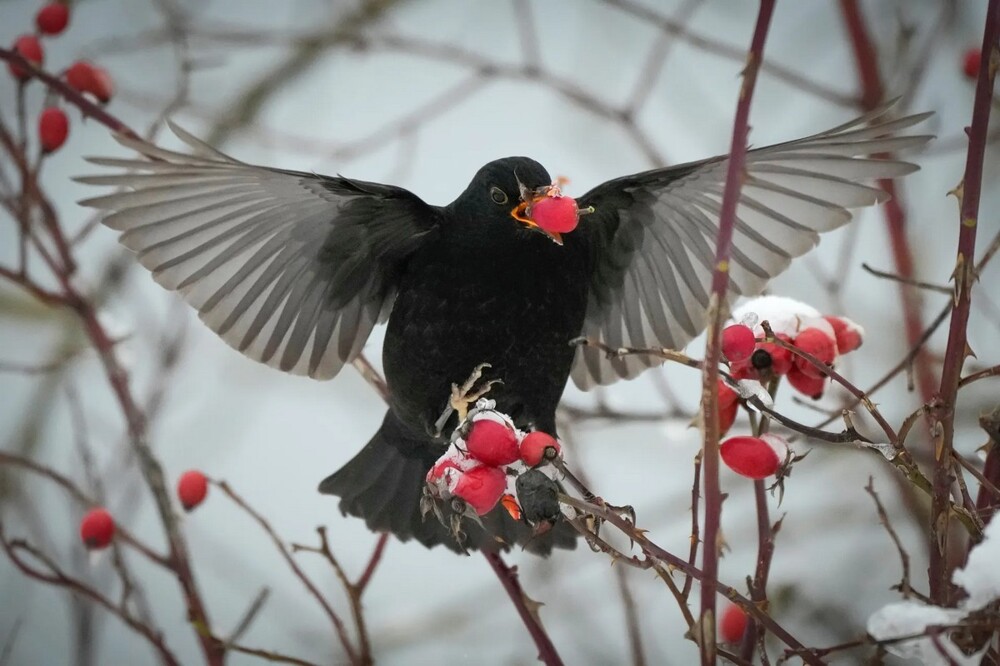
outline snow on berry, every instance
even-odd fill
[[[529,219],[545,232],[564,233],[572,231],[577,227],[579,215],[577,202],[572,197],[558,196],[546,196],[532,204],[528,212]]]
[[[723,641],[729,643],[736,643],[741,641],[747,625],[747,616],[744,610],[740,606],[730,603],[723,610],[720,618],[719,627],[719,634]]]
[[[769,295],[756,298],[747,301],[734,310],[732,314],[733,321],[755,321],[760,322],[767,320],[774,334],[782,333],[793,339],[800,329],[812,325],[814,321],[823,321],[820,312],[811,306],[787,297]],[[763,337],[763,330],[759,323],[752,326],[756,337]]]
[[[823,318],[831,325],[834,330],[838,354],[842,355],[858,349],[862,344],[865,331],[861,326],[851,320],[844,317],[831,316],[827,316]]]
[[[974,79],[978,77],[979,72],[981,65],[981,50],[977,47],[973,47],[966,51],[963,57],[963,72],[967,78]]]
[[[11,48],[25,59],[39,67],[44,63],[44,51],[37,36],[26,34],[18,37]],[[17,79],[23,81],[29,79],[29,72],[24,68],[13,63],[8,63],[8,67],[12,75]]]
[[[207,495],[208,491],[208,481],[205,475],[199,471],[195,470],[190,470],[181,475],[178,481],[176,490],[179,499],[183,507],[186,511],[191,511],[203,502]]]
[[[36,14],[36,25],[40,33],[51,35],[58,35],[66,28],[69,22],[70,12],[68,5],[62,2],[52,2],[42,7]]]
[[[461,498],[473,508],[479,516],[484,515],[493,509],[505,493],[507,486],[507,477],[501,468],[480,464],[466,471],[460,472],[455,475],[454,483],[450,484],[449,491],[452,495]]]
[[[68,85],[75,90],[82,92],[90,92],[94,87],[94,66],[90,63],[86,61],[76,61],[69,66],[65,73],[65,78]]]
[[[786,378],[790,385],[800,393],[814,400],[820,399],[824,393],[827,381],[827,377],[817,377],[808,375],[803,372],[797,367],[794,367],[787,373]]]
[[[806,328],[794,338],[793,343],[795,347],[811,355],[826,365],[831,366],[837,357],[837,348],[835,336],[829,334],[817,328]],[[794,360],[795,367],[804,374],[811,377],[824,377],[823,372],[808,360],[800,356],[796,356]]]
[[[497,466],[511,464],[520,458],[516,433],[512,428],[505,424],[486,418],[480,418],[472,422],[465,438],[465,445],[469,455],[486,465]]]
[[[115,524],[110,512],[103,508],[95,508],[86,513],[80,523],[80,536],[85,546],[90,549],[101,549],[106,547],[111,543],[115,530]]]
[[[742,324],[732,324],[721,331],[721,347],[723,355],[730,363],[741,364],[750,359],[756,344],[754,331]]]
[[[539,431],[535,431],[525,435],[520,444],[520,458],[528,467],[536,467],[544,461],[550,460],[560,455],[561,448],[557,440],[549,434]]]
[[[720,455],[727,466],[738,474],[754,479],[762,479],[774,474],[786,459],[788,452],[787,444],[784,439],[774,435],[767,434],[760,437],[744,436],[734,436],[723,441],[720,447]]]
[[[40,144],[45,152],[52,152],[60,148],[65,142],[69,133],[69,119],[63,110],[58,107],[48,107],[42,111],[39,117],[38,130]]]

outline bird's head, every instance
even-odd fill
[[[506,225],[513,220],[520,227],[541,233],[557,244],[562,245],[562,234],[575,230],[580,215],[591,211],[579,210],[575,199],[562,195],[560,187],[566,180],[560,179],[554,182],[541,164],[527,157],[509,157],[490,162],[479,170],[468,187],[455,203],[457,209],[482,216],[483,211],[489,211],[487,218],[501,218]]]

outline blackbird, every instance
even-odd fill
[[[459,550],[453,534],[418,508],[426,473],[443,450],[457,415],[438,428],[453,387],[486,362],[484,379],[500,379],[488,396],[521,427],[556,434],[555,411],[569,376],[583,389],[634,377],[659,361],[640,355],[609,359],[595,347],[569,345],[580,335],[612,346],[681,348],[704,328],[727,160],[725,156],[625,176],[600,184],[576,200],[563,196],[543,166],[528,157],[507,157],[483,166],[456,200],[444,207],[430,205],[403,188],[347,178],[252,165],[227,156],[173,125],[173,132],[194,151],[189,155],[118,135],[117,140],[142,158],[92,158],[90,162],[127,171],[81,178],[85,183],[119,187],[117,192],[81,203],[110,211],[103,220],[164,288],[177,291],[228,344],[251,358],[287,372],[329,379],[360,354],[375,324],[388,320],[382,361],[391,396],[381,428],[355,458],[320,484],[320,491],[339,496],[341,511],[364,519],[369,528]],[[820,234],[848,223],[851,209],[885,201],[889,196],[865,182],[904,175],[918,168],[888,154],[920,146],[932,137],[899,134],[931,114],[896,118],[884,107],[827,132],[748,152],[732,252],[729,298],[759,294],[773,277],[817,243]],[[539,552],[576,543],[565,522],[538,539],[498,507],[469,531],[465,547],[492,548],[517,542]]]

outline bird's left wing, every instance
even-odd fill
[[[664,347],[678,350],[704,329],[728,159],[721,157],[642,173],[605,182],[578,199],[581,207],[594,206],[595,213],[582,218],[577,233],[583,234],[591,253],[590,292],[582,335],[614,347]],[[917,147],[927,142],[931,136],[901,136],[897,133],[925,119],[930,113],[892,119],[886,106],[844,125],[810,137],[748,152],[732,248],[729,297],[760,294],[769,280],[787,268],[791,260],[815,246],[821,233],[840,227],[851,219],[850,209],[887,201],[887,193],[863,183],[876,179],[901,176],[917,169],[916,165],[886,157],[885,153]],[[637,355],[608,359],[597,348],[580,346],[571,372],[575,383],[584,389],[634,376],[659,362],[654,357]]]
[[[80,203],[109,211],[103,224],[121,232],[120,243],[131,249],[160,285],[177,292],[199,312],[201,319],[230,345],[251,358],[285,371],[321,379],[332,377],[359,353],[381,313],[391,304],[398,278],[407,257],[434,233],[438,217],[436,210],[405,189],[341,178],[261,167],[234,160],[171,124],[174,133],[195,151],[190,155],[163,149],[143,141],[117,136],[118,142],[142,155],[137,159],[91,158],[91,163],[127,169],[125,173],[81,177],[80,182],[125,188],[119,192]]]

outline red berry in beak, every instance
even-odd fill
[[[484,465],[480,465],[458,475],[454,487],[449,490],[453,495],[462,499],[472,507],[478,515],[484,515],[494,508],[505,492],[507,483],[506,476],[500,468]]]
[[[530,467],[535,467],[544,461],[553,459],[560,454],[561,448],[557,440],[549,434],[539,431],[534,431],[524,437],[520,445],[520,457],[523,462]]]
[[[797,366],[790,369],[786,376],[791,386],[804,395],[815,400],[820,399],[825,389],[826,381],[826,377],[815,377],[805,374]]]
[[[787,446],[781,438],[771,435],[766,435],[760,438],[748,436],[736,436],[723,441],[720,447],[720,454],[724,462],[735,472],[743,476],[754,479],[763,479],[775,473],[787,456]]]
[[[65,29],[68,24],[70,16],[70,11],[68,5],[58,2],[53,2],[42,7],[36,14],[36,22],[39,32],[49,35],[56,35],[61,33]]]
[[[80,524],[80,536],[85,546],[90,549],[103,549],[111,543],[115,530],[114,520],[109,512],[103,508],[96,508],[85,514]]]
[[[62,146],[68,137],[69,129],[69,121],[67,116],[59,107],[50,107],[43,110],[39,117],[39,140],[44,152],[53,152]]]
[[[44,52],[38,38],[34,35],[21,35],[14,43],[13,50],[27,60],[40,67],[43,63],[44,59]],[[21,67],[9,62],[8,67],[12,75],[17,79],[22,81],[27,79],[29,75],[28,71]]]
[[[552,233],[566,233],[574,230],[578,223],[579,216],[577,203],[572,197],[560,196],[546,196],[530,205],[528,212],[528,218],[544,231]]]
[[[186,472],[179,478],[177,486],[177,495],[183,507],[186,511],[191,511],[203,502],[207,495],[208,491],[208,481],[204,474],[199,471],[192,470]]]
[[[756,344],[755,335],[750,328],[742,324],[735,324],[726,327],[721,334],[721,347],[723,355],[732,364],[742,364],[751,357]]]
[[[510,464],[518,460],[520,456],[515,433],[507,426],[491,419],[479,419],[472,423],[468,434],[465,438],[466,448],[469,455],[484,464],[495,467]]]
[[[794,340],[794,345],[803,351],[810,354],[826,365],[832,365],[837,355],[836,340],[825,332],[817,328],[806,328],[798,333]],[[796,356],[794,360],[795,366],[804,374],[811,377],[821,378],[825,375],[811,363],[802,357]]]
[[[736,643],[741,641],[747,625],[747,617],[745,611],[740,607],[734,604],[728,604],[722,613],[719,626],[719,634],[723,641],[729,643]]]
[[[841,317],[827,316],[823,318],[833,327],[835,333],[838,353],[843,354],[853,351],[860,347],[863,341],[864,329],[851,320]]]

